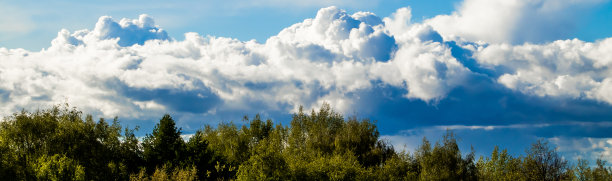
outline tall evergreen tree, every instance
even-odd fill
[[[171,169],[179,165],[182,158],[181,157],[185,150],[185,144],[181,137],[181,130],[177,128],[175,122],[170,115],[166,114],[155,127],[150,135],[147,135],[143,141],[143,147],[144,151],[143,153],[147,166],[147,171],[152,172],[157,167],[161,167],[165,164],[169,164]]]

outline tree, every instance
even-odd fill
[[[385,162],[380,168],[375,170],[373,177],[377,180],[417,180],[419,172],[420,166],[415,159],[415,158],[408,153],[400,152],[388,158]]]
[[[570,169],[566,160],[561,157],[549,143],[539,140],[526,150],[526,156],[513,157],[496,146],[489,157],[481,157],[475,164],[473,152],[462,156],[455,134],[448,130],[441,140],[432,145],[426,138],[413,154],[398,152],[381,139],[374,121],[352,117],[346,119],[341,114],[334,112],[327,103],[320,110],[304,113],[302,108],[294,115],[290,126],[276,125],[270,120],[263,121],[258,114],[251,121],[245,117],[245,124],[223,123],[214,128],[209,126],[199,130],[185,143],[181,137],[181,132],[170,115],[166,115],[156,124],[152,133],[147,135],[141,145],[134,133],[136,129],[122,129],[117,118],[110,123],[103,118],[95,123],[91,115],[84,116],[76,108],[60,107],[32,112],[22,111],[0,121],[0,178],[6,180],[211,180],[450,180],[612,180],[612,168],[606,166],[606,160],[598,159],[595,167],[590,167],[587,160],[578,160],[578,164]]]
[[[582,181],[590,181],[594,180],[591,168],[588,166],[589,162],[588,160],[580,159],[578,159],[577,164],[574,168],[575,178],[575,180]]]
[[[131,129],[125,128],[123,138],[123,142],[122,140],[120,149],[119,158],[120,156],[119,162],[124,164],[128,168],[127,173],[135,173],[139,171],[141,166],[145,163],[141,144],[140,144],[138,139],[135,135],[134,132],[140,128],[136,127],[135,129]]]
[[[218,178],[222,180],[229,180],[235,178],[238,166],[243,162],[249,159],[250,155],[248,138],[243,131],[240,131],[234,123],[221,123],[215,129],[207,125],[203,131],[203,138],[208,143],[208,147],[213,156],[214,170],[208,170],[208,176],[214,178]]]
[[[197,169],[194,167],[187,167],[183,169],[177,168],[171,170],[168,164],[165,164],[161,167],[156,168],[154,172],[150,176],[144,171],[146,170],[142,170],[137,174],[131,174],[129,180],[134,181],[194,181],[199,179],[197,175]]]
[[[44,155],[37,159],[36,165],[34,167],[35,172],[37,180],[85,180],[84,168],[75,161],[65,156],[56,154],[50,157]]]
[[[377,166],[383,163],[394,152],[392,147],[388,146],[385,142],[379,139],[379,133],[374,123],[366,119],[359,122],[355,117],[351,117],[343,124],[341,129],[335,137],[334,146],[336,152],[342,154],[348,152],[353,153],[361,164],[366,167]]]
[[[430,144],[424,137],[423,143],[416,153],[416,159],[420,164],[419,180],[476,180],[477,174],[476,166],[474,164],[474,150],[463,159],[453,132],[449,131],[443,136],[442,143],[437,142],[431,150]]]
[[[6,120],[0,123],[0,144],[5,153],[2,156],[3,165],[9,166],[12,168],[3,172],[13,175],[5,177],[12,177],[26,179],[34,179],[35,175],[32,168],[29,166],[41,156],[51,152],[51,140],[55,134],[59,126],[58,118],[61,112],[56,106],[53,109],[31,113],[24,110],[18,113],[13,114],[13,116],[5,118]]]
[[[174,169],[174,167],[179,166],[185,150],[185,144],[181,136],[181,130],[176,127],[175,122],[170,115],[166,114],[154,128],[152,134],[146,136],[143,142],[143,147],[144,151],[143,153],[147,166],[147,171],[152,173],[156,167],[160,167],[165,164],[169,164],[169,169]]]
[[[208,147],[208,141],[206,141],[204,137],[204,133],[199,129],[189,140],[186,144],[186,158],[183,164],[185,166],[190,166],[194,167],[197,171],[197,176],[202,179],[206,178],[210,175],[206,174],[214,170],[215,163],[214,154]]]
[[[500,152],[499,147],[495,146],[491,156],[485,159],[482,156],[477,163],[478,173],[480,179],[485,180],[525,180],[521,171],[521,162],[520,158],[515,158],[508,154],[507,150],[505,149]]]
[[[612,180],[612,168],[608,167],[606,167],[606,161],[601,159],[602,158],[598,158],[596,161],[597,167],[595,167],[592,171],[593,180],[598,180],[596,181],[603,180]]]
[[[237,177],[238,180],[289,180],[291,176],[288,165],[282,153],[283,151],[283,141],[285,136],[283,127],[279,125],[274,129],[264,129],[269,131],[268,132],[265,137],[260,137],[261,139],[257,141],[252,150],[253,154],[250,158],[239,166]],[[260,126],[253,126],[259,123],[255,120],[251,122],[250,130],[259,130]],[[265,124],[272,126],[271,121],[268,121],[269,124]]]
[[[531,146],[526,152],[526,156],[523,161],[523,166],[525,177],[529,180],[547,180],[545,181],[562,180],[568,178],[569,174],[565,173],[571,169],[569,169],[567,160],[565,160],[556,152],[556,148],[551,147],[547,141],[539,140]]]

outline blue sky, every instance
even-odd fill
[[[234,7],[242,1],[182,1],[178,3],[170,3],[163,1],[148,1],[138,0],[125,2],[117,1],[77,1],[63,0],[47,2],[8,0],[0,3],[2,11],[16,15],[3,18],[0,25],[4,30],[0,30],[0,46],[10,48],[24,48],[30,50],[38,50],[49,46],[49,41],[55,37],[58,30],[64,28],[73,30],[91,28],[95,20],[101,16],[106,15],[118,18],[125,18],[136,17],[141,14],[148,14],[154,17],[157,23],[177,39],[182,39],[182,34],[186,32],[197,32],[201,34],[236,38],[245,41],[255,39],[261,42],[274,35],[284,28],[295,23],[311,17],[320,8],[335,5],[350,12],[366,11],[374,13],[384,18],[399,8],[408,6],[412,8],[412,20],[416,22],[439,15],[452,13],[462,1],[458,0],[432,0],[428,1],[418,0],[336,1],[325,1],[311,0],[299,5],[286,2],[282,3],[271,1],[253,1],[252,5],[246,5]],[[612,26],[612,22],[608,20],[612,15],[612,4],[605,1],[580,15],[580,27],[564,36],[564,38],[577,38],[587,41],[591,41],[612,36],[612,32],[608,31]]]
[[[261,42],[274,35],[284,28],[312,16],[319,8],[335,5],[343,8],[350,12],[365,11],[373,12],[382,16],[387,16],[400,7],[410,6],[414,8],[413,14],[416,20],[441,14],[451,13],[458,0],[409,1],[401,0],[369,1],[307,1],[302,4],[296,5],[290,2],[276,3],[272,1],[253,1],[253,4],[236,7],[242,1],[182,1],[178,3],[169,3],[165,1],[150,1],[138,0],[125,2],[117,1],[78,1],[64,0],[49,2],[17,1],[10,0],[1,2],[2,9],[20,15],[15,17],[7,17],[2,24],[2,27],[15,26],[14,21],[20,21],[24,31],[4,31],[0,41],[0,46],[12,48],[25,48],[31,50],[38,50],[49,46],[49,41],[55,37],[57,30],[64,28],[76,30],[81,29],[92,28],[95,21],[101,16],[106,15],[118,18],[136,17],[141,14],[148,14],[154,17],[157,23],[177,39],[182,39],[182,34],[186,32],[197,32],[201,34],[236,38],[245,41],[256,39]]]
[[[119,116],[125,125],[142,127],[141,132],[148,132],[164,113],[172,113],[187,134],[207,124],[216,124],[223,121],[239,121],[244,115],[259,114],[285,124],[301,104],[307,109],[318,108],[324,101],[343,114],[376,120],[381,134],[398,148],[414,149],[424,136],[436,141],[447,129],[452,129],[462,138],[461,145],[466,152],[473,144],[478,154],[489,154],[495,144],[519,155],[536,139],[545,139],[557,145],[566,158],[612,159],[612,86],[612,2],[605,0],[538,0],[522,1],[488,0],[378,1],[308,0],[298,3],[278,0],[183,1],[179,2],[153,1],[64,1],[42,2],[9,0],[0,2],[0,11],[12,15],[0,17],[0,101],[3,105],[0,113],[3,117],[24,108],[30,110],[66,102],[96,116],[109,117]]]

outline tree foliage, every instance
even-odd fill
[[[527,149],[524,156],[513,156],[495,146],[490,156],[481,156],[476,162],[474,152],[461,153],[455,133],[448,131],[441,140],[432,143],[424,137],[422,144],[412,153],[398,152],[382,139],[374,121],[352,117],[347,118],[331,109],[330,105],[324,104],[321,109],[307,113],[301,108],[293,115],[290,125],[275,124],[272,120],[264,120],[258,114],[251,119],[244,117],[243,124],[225,123],[214,126],[207,125],[197,131],[185,142],[182,131],[170,115],[164,115],[151,133],[141,140],[133,133],[138,129],[123,128],[116,117],[109,123],[104,118],[94,122],[93,117],[68,106],[57,106],[49,109],[32,112],[22,111],[5,118],[0,124],[0,179],[5,180],[589,180],[612,180],[612,169],[600,158],[596,167],[589,167],[588,161],[579,159],[575,166],[570,166],[549,143],[540,140]]]
[[[172,169],[179,165],[182,160],[186,150],[185,144],[181,136],[181,130],[177,128],[175,122],[170,115],[166,114],[154,128],[152,134],[146,136],[142,144],[144,150],[143,155],[149,170],[153,171],[156,167],[160,167],[164,165]]]

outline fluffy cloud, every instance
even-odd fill
[[[447,39],[452,40],[483,41],[491,43],[505,43],[542,42],[560,39],[570,37],[583,16],[589,12],[589,8],[599,5],[608,0],[585,0],[581,1],[569,0],[465,0],[459,6],[457,10],[450,15],[440,15],[424,21],[425,23],[431,25]]]
[[[16,110],[67,101],[76,106],[107,116],[117,115],[130,118],[139,118],[151,112],[171,111],[204,114],[220,109],[241,110],[254,108],[289,111],[301,104],[311,108],[327,100],[341,110],[349,109],[353,103],[353,93],[369,89],[379,83],[407,89],[405,97],[428,101],[440,99],[470,73],[450,53],[449,48],[440,42],[423,41],[417,37],[406,36],[397,42],[381,19],[372,13],[360,12],[351,15],[334,7],[322,8],[313,19],[307,19],[285,29],[262,44],[253,41],[243,42],[234,39],[208,36],[204,37],[194,33],[186,33],[184,41],[174,41],[146,15],[141,15],[137,20],[123,19],[117,23],[108,16],[100,17],[93,30],[60,31],[49,48],[38,52],[30,52],[20,49],[0,49],[0,72],[2,100],[5,104],[2,111],[6,114]],[[408,28],[411,32],[434,31],[420,26]],[[388,18],[384,21],[402,21]]]
[[[547,140],[557,145],[558,145],[558,151],[567,153],[568,157],[573,160],[582,159],[589,160],[591,166],[596,166],[596,162],[593,160],[601,159],[608,162],[612,161],[612,139],[608,138],[574,138],[558,137],[554,137]]]
[[[612,78],[612,57],[608,52],[612,52],[612,37],[592,43],[576,40],[561,40],[546,44],[535,45],[530,43],[518,46],[513,46],[505,44],[497,44],[479,48],[475,55],[481,66],[490,68],[501,74],[497,79],[499,83],[511,89],[520,91],[527,94],[532,94],[540,96],[546,96],[594,99],[612,104],[610,96]]]
[[[85,41],[88,45],[92,45],[103,40],[110,40],[117,39],[117,45],[124,47],[136,44],[143,45],[148,40],[169,40],[168,33],[156,26],[153,19],[144,13],[138,19],[132,20],[124,18],[119,22],[115,22],[110,16],[104,16],[100,17],[93,31],[83,30],[77,31],[72,34],[67,30],[63,29],[58,33],[58,37],[53,40],[50,49],[52,50],[61,48],[82,45]]]
[[[123,19],[118,22],[107,16],[100,17],[93,30],[60,31],[49,48],[38,52],[1,48],[0,80],[0,98],[5,105],[2,111],[6,114],[16,110],[67,101],[75,105],[106,116],[117,115],[132,118],[139,118],[152,112],[171,111],[198,114],[213,114],[218,109],[249,110],[256,106],[256,111],[273,110],[289,112],[301,104],[309,108],[328,101],[341,111],[348,111],[362,101],[381,93],[371,92],[386,87],[402,90],[401,97],[407,100],[421,100],[434,106],[449,95],[455,88],[469,86],[478,76],[484,76],[505,87],[527,95],[565,97],[594,100],[612,103],[610,92],[612,85],[610,66],[612,59],[608,54],[612,46],[612,38],[593,43],[576,40],[557,41],[547,44],[528,44],[516,46],[507,44],[482,44],[445,42],[440,34],[428,24],[411,24],[410,8],[401,8],[389,17],[381,18],[371,13],[361,11],[351,15],[335,7],[320,9],[315,17],[288,27],[262,44],[252,41],[244,42],[233,39],[186,33],[184,41],[175,41],[147,15],[142,15],[137,19]],[[496,90],[495,85],[487,85],[484,89]]]
[[[467,13],[478,0],[468,0],[462,5],[463,9],[453,15],[436,17],[421,23],[411,23],[411,8],[400,8],[389,17],[381,18],[370,12],[349,13],[335,7],[322,8],[314,17],[287,27],[263,43],[187,33],[182,41],[174,40],[147,15],[142,15],[137,19],[124,19],[117,21],[105,16],[100,18],[92,30],[61,30],[48,48],[35,52],[18,49],[0,48],[0,113],[5,116],[23,108],[32,109],[67,102],[88,112],[107,117],[118,116],[132,120],[152,120],[163,113],[171,113],[185,120],[198,121],[203,118],[230,120],[234,118],[224,116],[258,113],[287,115],[301,105],[312,109],[326,101],[343,113],[359,112],[362,116],[385,121],[377,123],[389,132],[412,128],[425,132],[385,136],[396,145],[409,142],[406,148],[414,148],[424,135],[441,135],[446,128],[452,128],[464,134],[473,134],[475,138],[489,137],[490,132],[515,130],[507,143],[517,142],[514,137],[532,141],[535,137],[558,138],[570,135],[607,139],[612,107],[612,38],[591,42],[576,40],[560,40],[548,43],[515,45],[495,42],[513,42],[527,35],[516,35],[515,28],[525,25],[522,20],[512,19],[509,24],[476,20],[478,16]],[[487,1],[484,5],[519,8],[522,12],[537,7],[537,12],[557,12],[578,1]],[[471,27],[484,23],[486,31],[457,28],[452,32],[437,23],[452,20],[448,27],[463,25]],[[179,124],[184,128],[200,124]],[[471,42],[466,40],[485,40],[490,42]],[[496,140],[485,140],[492,145],[497,144]]]

